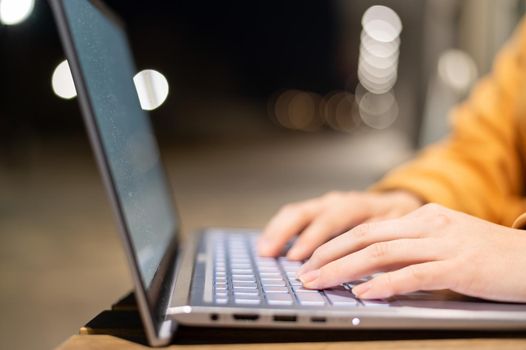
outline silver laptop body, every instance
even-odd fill
[[[135,288],[135,294],[147,337],[151,345],[158,346],[170,343],[178,324],[201,326],[241,327],[360,329],[482,329],[501,330],[526,329],[526,305],[484,302],[446,293],[417,293],[388,300],[366,301],[357,300],[349,290],[356,281],[325,291],[305,291],[294,277],[300,263],[279,259],[260,258],[253,252],[257,230],[210,228],[189,236],[184,243],[179,238],[180,223],[175,210],[148,114],[141,109],[132,78],[136,71],[122,22],[98,0],[50,0],[61,38],[72,73],[90,140],[116,216]]]

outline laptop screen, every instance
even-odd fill
[[[137,73],[123,28],[115,21],[91,2],[84,0],[69,0],[62,2],[63,9],[88,102],[98,136],[98,141],[102,155],[122,222],[131,242],[132,251],[145,291],[150,288],[161,262],[177,231],[178,225],[169,188],[160,159],[159,151],[147,113],[141,109],[133,78]]]

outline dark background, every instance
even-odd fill
[[[240,125],[274,126],[266,110],[269,98],[283,89],[299,89],[322,94],[357,86],[356,65],[362,14],[371,3],[367,1],[353,1],[351,12],[343,15],[340,1],[310,0],[250,2],[242,1],[133,1],[111,0],[107,2],[126,22],[138,69],[152,68],[161,71],[170,83],[170,95],[162,107],[152,112],[155,125],[167,136],[190,137],[214,132],[223,133],[237,133]],[[45,1],[37,1],[35,9],[29,20],[17,26],[0,27],[2,54],[0,58],[0,74],[3,84],[2,102],[0,107],[2,138],[4,144],[21,146],[18,141],[66,133],[80,133],[82,128],[76,100],[65,101],[55,96],[49,86],[52,71],[64,58],[50,10]],[[387,3],[399,13],[403,20],[404,28],[400,62],[401,94],[409,93],[413,96],[403,107],[406,112],[400,124],[413,136],[418,128],[418,112],[422,109],[421,67],[422,34],[420,30],[425,0],[378,1],[377,3]],[[253,113],[238,115],[229,112],[230,105],[251,104]]]

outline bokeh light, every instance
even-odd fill
[[[376,40],[371,37],[363,30],[360,36],[361,46],[361,52],[369,53],[371,55],[377,57],[391,57],[395,55],[397,56],[399,51],[400,42],[400,38],[398,37],[394,40],[390,42],[380,42]]]
[[[472,57],[465,52],[457,49],[450,49],[441,54],[438,63],[438,76],[445,84],[454,90],[459,93],[466,93],[476,79],[478,75],[476,64]]]
[[[313,131],[318,129],[322,126],[323,122],[320,116],[320,109],[321,97],[316,93],[298,90],[285,90],[277,95],[276,99],[271,101],[271,106],[270,110],[273,112],[275,119],[280,126],[290,129],[306,131]]]
[[[14,25],[18,24],[22,22],[29,17],[32,12],[34,8],[35,2],[34,0],[0,0],[0,23],[7,25]]]
[[[402,23],[400,18],[395,11],[388,7],[376,5],[367,9],[362,18],[362,28],[358,68],[358,75],[359,83],[356,89],[356,103],[352,111],[355,118],[359,117],[364,124],[375,129],[385,129],[392,125],[397,119],[399,112],[399,107],[393,89],[398,79],[398,64],[401,39]]]
[[[360,124],[360,120],[356,117],[354,112],[355,106],[355,99],[353,94],[345,91],[336,91],[326,95],[322,100],[321,111],[325,124],[337,131],[350,132]]]
[[[367,9],[362,18],[362,26],[365,33],[378,42],[388,43],[397,39],[401,33],[402,27],[401,20],[394,10],[388,7],[379,5],[375,5]]]
[[[147,110],[152,110],[158,108],[167,98],[169,91],[169,85],[167,79],[158,71],[150,69],[146,69],[141,71],[135,75],[133,79],[136,87],[140,103],[142,109]]]
[[[369,92],[367,92],[358,98],[358,107],[360,116],[365,125],[375,129],[385,129],[392,125],[397,118],[399,113],[399,108],[398,103],[393,93],[389,92],[382,94],[376,94]]]
[[[364,14],[362,18],[362,28],[358,69],[358,77],[362,86],[372,93],[381,94],[386,93],[391,90],[396,83],[397,79],[398,61],[399,56],[400,36],[402,25],[400,18],[390,7],[376,5],[369,8]]]
[[[51,83],[54,93],[58,96],[65,99],[70,99],[76,97],[76,91],[74,83],[69,66],[67,60],[64,60],[56,67],[52,75]]]

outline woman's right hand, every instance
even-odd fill
[[[299,236],[287,254],[288,258],[294,260],[303,260],[308,258],[314,251],[318,247],[334,237],[364,222],[395,218],[402,216],[416,209],[424,204],[417,196],[405,191],[392,191],[381,193],[359,192],[331,192],[320,197],[301,202],[285,205],[270,221],[264,230],[258,242],[258,253],[263,256],[277,256],[282,252],[288,241],[294,237]]]

